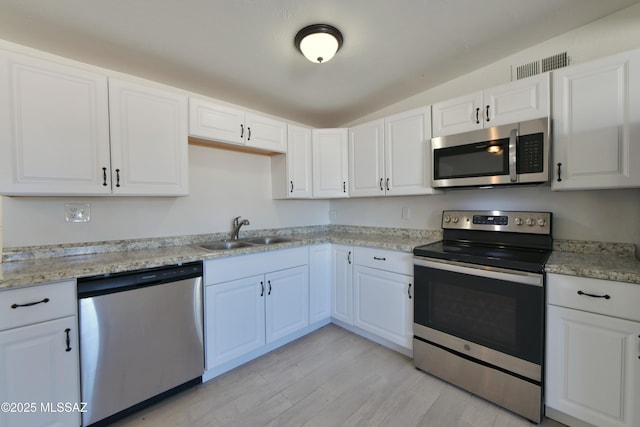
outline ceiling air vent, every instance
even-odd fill
[[[569,60],[567,52],[563,52],[546,58],[521,65],[516,68],[516,80],[517,80],[535,75],[567,66],[569,62]]]
[[[517,69],[517,80],[524,78],[539,74],[540,72],[540,61],[535,61],[530,63],[518,66]]]
[[[550,71],[553,70],[564,67],[568,66],[568,56],[566,51],[562,53],[558,54],[545,58],[541,60],[542,68],[542,72]]]

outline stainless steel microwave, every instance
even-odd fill
[[[502,125],[459,134],[433,138],[431,139],[432,161],[432,184],[433,188],[473,187],[541,183],[549,181],[549,122],[546,118],[506,125]]]

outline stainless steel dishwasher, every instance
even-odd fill
[[[106,425],[169,395],[201,382],[204,369],[202,287],[202,262],[191,263],[78,279],[81,379],[82,400],[88,404],[82,418],[82,426],[95,426]]]

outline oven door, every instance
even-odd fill
[[[540,274],[515,271],[442,260],[414,257],[414,334],[418,338],[535,380],[540,381],[544,342],[544,276]]]

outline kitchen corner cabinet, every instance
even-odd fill
[[[245,111],[239,108],[215,103],[207,100],[191,97],[189,101],[189,134],[197,138],[249,147],[270,152],[286,153],[287,149],[287,130],[285,122],[277,120],[261,115]]]
[[[548,297],[547,318],[546,395],[547,416],[571,425],[577,420],[603,427],[637,427],[640,423],[640,311],[640,292],[639,285],[580,277],[549,274],[547,282]]]
[[[272,194],[274,199],[281,199],[312,198],[312,156],[311,129],[299,126],[292,125],[288,125],[287,150],[287,154],[278,154],[271,157],[272,187]]]
[[[549,73],[544,73],[456,98],[433,104],[432,109],[432,136],[436,137],[465,132],[488,127],[519,122],[549,116]]]
[[[75,281],[71,281],[0,292],[0,379],[0,401],[15,405],[14,411],[0,411],[0,423],[3,427],[80,426],[80,413],[60,411],[56,405],[60,402],[80,405],[77,319],[76,310]],[[43,302],[33,305],[25,305],[38,301]]]
[[[552,190],[623,188],[621,187],[640,187],[640,103],[640,49],[590,62],[553,71],[553,152],[554,176],[552,182]]]
[[[297,248],[207,261],[205,261],[205,360],[206,370],[211,370],[288,336],[309,325],[309,306],[308,253],[307,248]]]
[[[111,138],[111,165],[112,173],[111,182],[114,195],[163,196],[179,196],[188,194],[187,96],[124,80],[109,78],[109,103]]]
[[[0,57],[0,132],[5,143],[0,144],[0,194],[7,195],[184,195],[188,193],[187,170],[187,97],[151,87],[110,78],[107,75],[15,53],[1,52]]]
[[[408,349],[412,349],[413,334],[412,330],[413,318],[413,272],[412,255],[408,253],[368,248],[356,247],[354,251],[354,276],[353,280],[354,310],[354,326],[361,328],[378,336]]]
[[[331,288],[331,317],[349,325],[353,325],[353,248],[349,246],[337,245],[332,245],[331,252],[331,271],[332,275]]]
[[[348,129],[344,128],[337,128],[333,129],[312,129],[312,154],[313,198],[344,198],[349,197],[348,168]]]
[[[331,267],[332,246],[329,242],[324,244],[315,245],[309,246],[309,317],[310,324],[330,319],[331,315],[331,286],[332,280]]]

